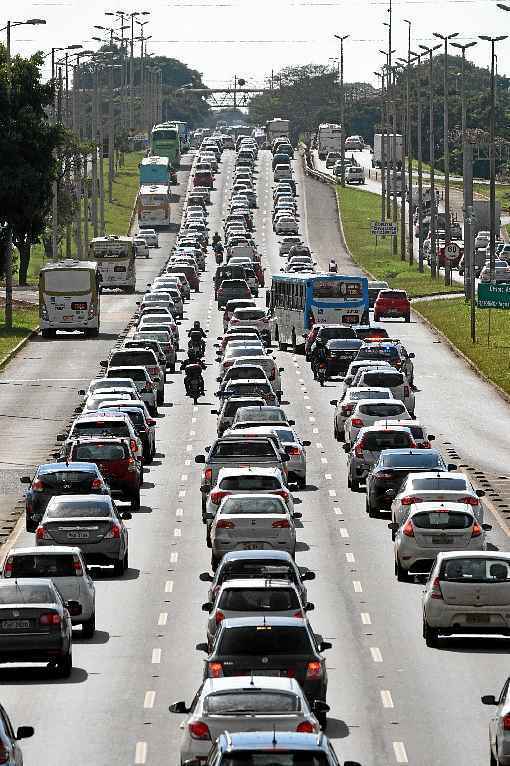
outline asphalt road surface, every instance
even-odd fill
[[[182,716],[168,714],[168,704],[179,699],[191,700],[201,679],[203,657],[194,646],[205,639],[206,618],[200,607],[207,594],[197,574],[208,569],[209,555],[200,518],[199,468],[192,460],[215,436],[214,397],[216,371],[212,344],[221,331],[221,317],[212,294],[213,260],[211,255],[199,294],[191,298],[181,332],[197,317],[210,329],[207,355],[206,396],[196,407],[184,396],[181,374],[171,375],[165,393],[172,406],[161,407],[158,429],[158,456],[148,470],[140,510],[130,522],[130,568],[121,580],[97,573],[97,636],[84,642],[75,630],[74,669],[69,680],[56,680],[44,669],[0,669],[1,699],[16,725],[33,724],[37,734],[23,745],[26,763],[41,766],[85,766],[96,764],[177,764]],[[334,644],[328,655],[330,716],[328,730],[340,759],[352,758],[367,766],[409,763],[424,766],[477,766],[488,762],[487,711],[480,704],[480,694],[498,691],[507,675],[508,642],[495,639],[451,640],[441,649],[427,649],[421,635],[420,584],[396,582],[387,519],[369,519],[364,510],[364,496],[346,489],[345,455],[333,438],[331,398],[337,397],[338,381],[318,388],[303,357],[276,352],[283,374],[285,406],[302,437],[313,441],[308,451],[308,487],[294,493],[303,516],[299,534],[298,561],[318,573],[308,592],[316,607],[310,619],[315,629]],[[510,410],[421,324],[395,322],[395,333],[416,355],[417,413],[442,444],[457,451],[463,463],[501,474],[507,468]],[[24,465],[34,463],[78,403],[77,390],[91,375],[134,309],[134,300],[124,296],[107,304],[106,327],[112,337],[95,341],[74,339],[29,343],[21,357],[5,369],[1,381],[25,379],[31,383],[5,384],[10,400],[2,399],[2,413],[26,412],[30,420],[4,433],[1,460]],[[302,232],[322,266],[334,255],[345,271],[355,273],[340,239],[332,189],[305,177],[296,162]],[[259,153],[256,238],[265,256],[266,278],[282,266],[271,225],[271,177],[269,153]],[[228,198],[235,154],[225,151],[210,210],[210,231],[219,229]],[[140,286],[168,252],[173,236],[161,236],[162,248],[140,276]],[[495,519],[490,544],[507,549],[507,534]],[[16,544],[31,543],[33,536],[20,531]]]

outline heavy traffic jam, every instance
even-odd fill
[[[45,664],[53,677],[73,679],[73,641],[93,640],[105,617],[95,605],[106,577],[129,580],[136,524],[150,502],[149,483],[180,460],[185,446],[161,438],[161,424],[186,415],[214,425],[215,437],[206,445],[208,425],[186,450],[186,474],[196,477],[192,492],[180,494],[181,513],[191,514],[194,539],[202,540],[211,566],[206,570],[194,559],[195,576],[203,585],[203,605],[189,602],[188,610],[203,609],[202,641],[184,643],[183,660],[204,672],[195,689],[176,682],[167,701],[182,730],[179,748],[167,751],[166,762],[179,764],[356,766],[343,757],[337,719],[347,712],[332,709],[328,684],[342,685],[342,674],[327,661],[336,640],[318,632],[329,617],[308,599],[331,585],[305,563],[315,517],[312,493],[325,483],[333,503],[337,484],[363,495],[370,524],[385,519],[383,530],[394,546],[386,567],[393,571],[403,600],[410,583],[423,582],[422,605],[410,624],[422,632],[427,652],[446,647],[452,635],[510,635],[508,599],[510,556],[491,545],[485,493],[442,453],[420,414],[420,377],[424,363],[399,337],[399,329],[411,320],[407,294],[332,267],[332,253],[312,253],[303,224],[303,194],[294,172],[300,157],[286,135],[278,135],[263,149],[252,136],[215,133],[202,137],[194,153],[178,232],[161,273],[142,288],[128,332],[115,340],[99,374],[79,390],[80,406],[69,429],[57,435],[58,447],[51,460],[21,479],[25,486],[25,531],[6,553],[0,583],[0,662],[12,664]],[[41,333],[53,339],[59,329],[84,329],[91,338],[99,334],[100,301],[135,289],[136,255],[149,258],[164,237],[147,219],[135,238],[107,237],[90,243],[90,260],[45,267],[41,277],[41,296],[49,296]],[[328,428],[338,450],[336,475],[307,472],[307,451],[323,452],[314,413],[328,405]],[[20,738],[34,735],[32,727],[4,727],[0,740],[0,763],[21,764]],[[495,764],[510,763],[507,712],[494,721]],[[261,219],[258,191],[267,180],[272,207]],[[62,281],[71,273],[76,292],[71,299],[62,295]],[[278,239],[278,267],[266,250],[270,235]],[[303,400],[289,400],[290,379],[297,377]],[[83,324],[63,326],[71,309]],[[335,742],[328,738],[329,720],[335,721]],[[170,544],[170,531],[162,525],[159,534]],[[334,585],[340,592],[349,585],[340,580]],[[223,208],[215,208],[221,186]],[[321,456],[323,471],[333,470]],[[29,696],[31,685],[18,691]]]

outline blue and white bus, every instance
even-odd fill
[[[368,281],[366,277],[334,274],[298,273],[273,275],[269,300],[269,305],[272,316],[272,337],[278,341],[280,350],[285,350],[289,344],[297,350],[304,345],[304,340],[312,325],[317,323],[358,324],[368,320],[369,313],[368,290]]]

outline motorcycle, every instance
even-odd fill
[[[317,369],[317,377],[320,383],[321,387],[323,388],[326,377],[326,370],[327,366],[325,362],[319,362]]]
[[[338,271],[338,267],[336,261],[332,260],[329,263],[329,272],[332,273],[337,273]]]
[[[198,361],[196,365],[190,365],[186,368],[184,384],[187,396],[193,399],[194,404],[197,404],[198,398],[204,395],[204,382],[202,376],[202,365]]]
[[[200,361],[204,354],[203,344],[190,343],[188,345],[188,356],[190,360],[196,361]]]

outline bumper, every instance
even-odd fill
[[[46,662],[52,660],[65,654],[68,649],[68,645],[64,637],[60,634],[53,635],[42,633],[35,633],[30,635],[20,635],[4,636],[0,637],[0,663],[21,662]]]
[[[286,540],[274,541],[268,539],[260,541],[251,541],[247,543],[237,542],[213,541],[212,548],[212,553],[216,558],[221,559],[227,553],[231,551],[248,550],[252,549],[261,550],[279,550],[288,552],[292,556],[295,550],[295,541]]]

